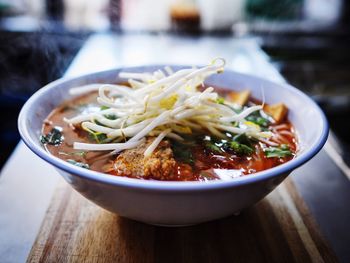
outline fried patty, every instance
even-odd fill
[[[171,180],[175,174],[175,170],[176,162],[173,156],[173,152],[170,146],[169,141],[163,140],[157,147],[150,156],[145,157],[144,154],[145,151],[155,138],[153,137],[148,137],[145,142],[141,144],[137,147],[133,149],[125,150],[119,154],[114,163],[114,168],[118,175],[123,176],[136,177],[148,179],[165,180]]]

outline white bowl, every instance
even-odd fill
[[[312,158],[323,147],[328,135],[328,126],[325,116],[318,106],[307,96],[296,88],[286,84],[278,84],[259,78],[226,70],[223,74],[216,75],[209,78],[206,83],[221,87],[230,88],[235,90],[250,89],[254,98],[262,98],[262,88],[268,104],[282,102],[290,109],[288,117],[296,129],[301,149],[298,153],[296,158],[282,165],[260,172],[226,181],[196,182],[170,182],[142,180],[113,176],[77,167],[56,157],[45,151],[40,142],[39,138],[43,121],[54,108],[69,98],[68,90],[73,87],[94,83],[110,83],[115,82],[119,71],[123,70],[132,71],[152,71],[163,66],[149,66],[145,67],[128,68],[105,71],[71,79],[60,79],[47,85],[38,91],[26,102],[19,115],[18,126],[22,139],[31,150],[45,161],[53,165],[70,185],[84,196],[98,205],[121,216],[152,224],[173,226],[195,224],[228,216],[257,202],[270,192],[279,184],[295,169]]]

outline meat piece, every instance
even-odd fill
[[[169,141],[165,140],[162,141],[150,156],[146,157],[144,155],[145,151],[155,138],[150,136],[146,141],[137,147],[133,149],[125,150],[120,154],[119,154],[114,163],[114,168],[117,174],[117,175],[124,176],[142,178],[148,179],[165,180],[170,180],[174,177],[175,173],[176,160],[173,157],[173,153]]]

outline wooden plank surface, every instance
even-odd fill
[[[170,228],[153,226],[122,218],[98,207],[84,198],[63,182],[58,187],[47,212],[40,231],[29,256],[27,262],[337,262],[336,257],[319,231],[307,208],[297,192],[292,182],[288,179],[264,199],[254,206],[243,211],[240,215],[194,226],[178,228]]]

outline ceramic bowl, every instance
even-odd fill
[[[258,173],[223,181],[201,182],[170,182],[141,180],[108,175],[74,166],[46,152],[39,140],[43,121],[52,110],[61,103],[71,97],[67,92],[70,88],[93,83],[112,83],[116,81],[119,71],[124,70],[137,72],[146,71],[152,71],[163,66],[149,66],[145,67],[125,68],[95,73],[71,79],[60,79],[47,85],[38,91],[26,102],[19,115],[18,125],[21,136],[26,145],[38,156],[55,167],[68,183],[81,194],[98,205],[121,216],[151,224],[173,226],[190,225],[225,217],[233,214],[257,202],[270,192],[288,176],[292,171],[311,159],[324,145],[328,135],[328,124],[322,111],[309,97],[297,89],[287,84],[278,84],[256,77],[226,70],[224,73],[212,76],[205,82],[214,86],[230,88],[237,90],[250,89],[253,97],[262,99],[262,91],[268,104],[282,102],[290,109],[288,117],[296,129],[300,147],[296,158],[284,164]]]

